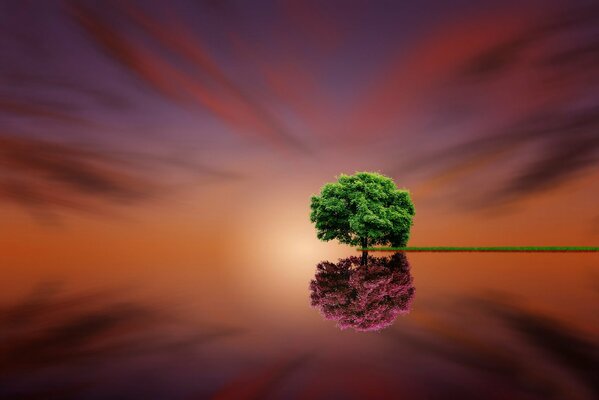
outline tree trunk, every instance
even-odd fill
[[[361,264],[362,266],[366,266],[367,264],[368,251],[364,250],[362,252]],[[362,243],[362,248],[364,249],[368,247],[368,242],[367,238],[363,238],[361,239]]]

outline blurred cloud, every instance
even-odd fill
[[[408,49],[401,49],[396,55],[392,52],[380,67],[380,74],[376,77],[356,104],[349,126],[352,131],[352,137],[378,138],[391,135],[403,138],[409,137],[409,132],[396,131],[415,117],[433,117],[439,110],[430,108],[443,94],[452,99],[452,103],[448,103],[442,99],[443,105],[455,106],[456,103],[466,102],[471,99],[461,99],[459,93],[448,86],[447,82],[458,79],[461,75],[460,70],[470,62],[477,63],[479,58],[500,42],[509,38],[525,29],[527,20],[531,18],[531,10],[525,7],[516,12],[511,6],[498,6],[494,12],[476,13],[465,13],[462,17],[444,20],[421,38],[417,38],[411,42]]]
[[[284,17],[300,31],[311,45],[321,49],[326,52],[334,51],[342,42],[343,36],[340,26],[341,21],[333,16],[325,12],[323,5],[311,0],[281,0]]]
[[[239,84],[230,79],[211,55],[199,38],[186,29],[183,21],[175,20],[168,24],[153,18],[138,7],[129,4],[125,7],[114,9],[115,14],[120,8],[120,18],[126,18],[145,34],[142,39],[136,41],[117,29],[114,23],[105,20],[97,13],[80,2],[67,2],[67,9],[71,15],[79,24],[111,57],[167,98],[183,105],[197,103],[234,128],[237,133],[252,133],[278,147],[296,150],[303,152],[308,149],[284,127],[283,122],[276,117]],[[150,51],[143,43],[149,42],[171,54],[178,56],[179,60],[193,66],[200,75],[192,74],[177,65],[163,52]]]
[[[406,163],[403,168],[408,171],[431,169],[441,169],[421,184],[423,186],[435,184],[439,186],[455,183],[461,178],[482,173],[487,168],[506,163],[520,151],[531,146],[538,150],[534,153],[538,158],[519,169],[511,176],[484,193],[476,203],[469,202],[469,206],[488,208],[497,206],[507,202],[516,201],[547,189],[552,189],[582,173],[586,172],[599,161],[599,135],[595,133],[599,127],[599,109],[581,110],[564,115],[549,112],[529,118],[498,134],[476,139],[438,152],[431,157]]]
[[[148,180],[134,174],[126,163],[101,152],[86,149],[73,145],[54,143],[43,140],[4,135],[0,137],[0,163],[5,171],[0,176],[0,199],[13,201],[28,207],[51,208],[68,208],[92,211],[94,200],[120,203],[143,200],[151,196],[154,190],[153,184]]]
[[[492,188],[470,190],[466,201],[449,196],[453,203],[476,209],[491,209],[528,198],[589,172],[597,163],[597,86],[598,6],[556,5],[544,8],[521,5],[498,4],[442,20],[418,38],[408,32],[401,41],[386,36],[380,44],[386,53],[367,57],[372,67],[353,65],[353,57],[365,51],[357,38],[366,35],[357,26],[361,5],[344,8],[335,19],[328,5],[290,0],[263,4],[256,8],[266,21],[254,20],[252,8],[233,2],[176,2],[169,8],[141,1],[111,4],[103,8],[90,1],[66,1],[46,6],[54,21],[68,22],[63,33],[53,31],[51,23],[24,32],[43,41],[52,35],[86,51],[82,59],[56,48],[57,57],[43,70],[9,49],[30,46],[6,34],[7,63],[0,72],[6,98],[0,102],[0,117],[19,127],[42,129],[46,121],[65,126],[65,132],[81,134],[84,143],[91,127],[97,135],[110,126],[126,135],[139,128],[138,121],[167,128],[175,119],[179,144],[195,134],[202,148],[211,148],[215,137],[231,130],[239,139],[250,138],[257,149],[291,151],[300,156],[316,151],[324,160],[350,158],[346,145],[363,145],[364,163],[375,157],[394,175],[423,174],[417,191],[430,196],[486,174],[500,177]],[[117,65],[128,74],[109,85],[91,81],[86,74],[66,74],[77,62],[92,62],[100,64],[99,77],[112,78],[110,65]],[[399,163],[393,145],[400,144],[410,157]],[[144,110],[149,103],[165,111],[156,117]],[[137,96],[136,88],[149,88],[156,96]],[[6,29],[17,34],[24,30],[9,20]],[[382,9],[374,8],[370,17],[384,21]],[[245,148],[234,147],[231,155],[246,155]],[[31,6],[37,20],[43,10]],[[339,93],[351,93],[347,101],[339,99]],[[105,66],[97,56],[98,48],[103,51]],[[386,147],[377,155],[379,139]],[[203,23],[194,25],[190,17]],[[11,191],[27,192],[23,187]],[[330,51],[342,45],[340,52]]]
[[[306,64],[303,58],[291,53],[289,49],[283,49],[278,52],[276,59],[269,55],[268,51],[260,47],[260,43],[251,43],[238,34],[231,32],[229,38],[233,51],[240,60],[257,71],[260,80],[264,82],[266,96],[270,96],[291,109],[312,131],[312,135],[321,136],[329,133],[333,128],[330,105],[324,100],[326,96],[310,68]]]
[[[63,110],[70,108],[64,104],[58,104],[51,102],[32,99],[28,99],[24,101],[4,100],[0,100],[0,115],[9,116],[16,116],[28,118],[34,118],[51,119],[63,123],[74,124],[82,126],[93,126],[94,123],[86,119],[66,113]]]
[[[184,101],[183,93],[173,83],[180,79],[177,70],[172,67],[164,60],[158,57],[141,45],[126,36],[81,2],[65,2],[66,8],[72,17],[89,35],[97,43],[116,61],[126,67],[155,90],[173,101],[180,102]]]
[[[96,104],[118,110],[122,110],[135,107],[131,99],[119,93],[115,93],[98,87],[94,87],[89,83],[77,81],[71,77],[59,76],[55,76],[8,69],[5,71],[0,71],[0,80],[5,88],[15,93],[28,88],[41,88],[47,90],[57,90],[61,93],[68,94],[70,99],[72,95],[79,95],[87,100],[90,100]],[[35,104],[35,100],[27,99],[27,102]],[[61,104],[59,108],[64,108],[65,104]],[[51,104],[47,106],[55,106],[57,105]],[[4,111],[11,111],[8,108]],[[71,107],[76,106],[71,103]]]
[[[596,94],[599,87],[599,59],[594,51],[599,45],[599,8],[592,6],[584,9],[571,8],[548,11],[545,18],[537,17],[538,12],[529,15],[527,23],[508,35],[486,38],[484,47],[470,53],[445,52],[449,63],[457,65],[455,69],[435,70],[436,87],[443,89],[445,100],[453,91],[456,101],[473,110],[481,109],[476,102],[489,103],[485,118],[477,121],[478,114],[468,116],[476,125],[468,130],[478,130],[477,134],[460,144],[441,148],[435,153],[413,158],[398,168],[404,173],[419,170],[434,171],[424,185],[435,183],[437,187],[459,183],[458,179],[492,171],[502,171],[514,160],[528,154],[530,160],[513,172],[503,172],[504,182],[494,186],[481,195],[476,207],[491,208],[504,203],[516,201],[561,184],[590,170],[599,160],[599,98]],[[435,43],[441,48],[448,39],[440,36]],[[477,36],[477,30],[468,33]],[[536,150],[530,153],[531,146]]]
[[[175,168],[186,171],[188,175],[195,175],[222,180],[237,179],[237,175],[202,166],[192,161],[171,159],[142,154],[102,151],[83,145],[52,142],[35,138],[12,135],[0,135],[0,165],[4,169],[0,176],[0,201],[10,201],[25,207],[39,217],[52,217],[53,212],[69,210],[97,213],[103,213],[112,205],[127,205],[158,198],[168,184],[154,172],[158,165],[161,169]]]

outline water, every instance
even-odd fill
[[[348,293],[348,277],[332,282],[346,290],[340,304],[353,296],[380,296],[366,307],[351,305],[350,319],[324,318],[318,303],[312,308],[310,283],[322,258],[309,265],[300,264],[301,259],[250,261],[230,274],[226,268],[209,274],[207,268],[182,268],[146,274],[135,280],[112,274],[107,285],[95,279],[44,280],[24,293],[5,300],[2,309],[2,339],[0,347],[0,393],[3,398],[75,398],[218,399],[443,398],[543,398],[595,399],[599,391],[597,382],[598,284],[596,269],[599,254],[443,254],[419,253],[400,260],[393,279],[380,270],[376,279],[366,276]],[[389,302],[381,308],[371,305],[384,298]],[[355,275],[360,267],[353,266],[350,272]]]

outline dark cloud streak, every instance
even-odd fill
[[[150,51],[139,41],[135,42],[116,28],[108,19],[102,18],[91,9],[78,2],[66,2],[68,12],[79,24],[109,55],[168,99],[185,106],[197,102],[216,116],[233,127],[236,132],[249,132],[260,136],[276,146],[306,153],[307,148],[284,127],[282,122],[252,97],[250,93],[229,78],[218,64],[210,55],[198,38],[186,30],[182,21],[177,21],[177,27],[167,26],[160,21],[152,18],[140,9],[129,4],[120,17],[126,18],[144,33],[145,42],[149,42],[195,67],[200,76],[192,75],[172,62],[162,51]],[[208,78],[209,84],[205,84],[203,78]]]
[[[155,173],[156,169],[162,170],[175,168],[194,178],[198,176],[209,179],[227,180],[238,179],[238,175],[189,161],[181,161],[174,158],[145,155],[140,153],[100,151],[79,145],[53,142],[18,135],[0,135],[0,201],[9,201],[19,204],[39,216],[52,219],[52,215],[56,212],[68,210],[90,213],[104,213],[113,206],[135,204],[157,199],[168,185]]]
[[[522,155],[524,148],[536,148],[531,159],[510,176],[504,173],[504,182],[499,182],[480,195],[474,207],[489,209],[526,198],[545,190],[558,187],[572,178],[590,171],[599,162],[599,99],[596,94],[599,84],[599,59],[596,51],[599,47],[599,32],[596,28],[599,17],[598,7],[582,10],[571,9],[551,14],[543,22],[535,21],[531,27],[501,41],[489,44],[488,48],[465,58],[457,71],[445,78],[447,90],[456,92],[458,97],[463,88],[477,89],[475,93],[489,91],[488,96],[494,96],[493,86],[502,81],[527,78],[529,82],[526,87],[519,86],[512,94],[517,102],[530,97],[531,105],[523,105],[518,114],[496,124],[503,128],[489,127],[489,121],[479,128],[478,136],[461,144],[441,149],[436,153],[408,161],[398,168],[402,173],[419,170],[442,171],[432,175],[431,180],[436,182],[447,170],[463,168],[487,157],[491,166],[500,170],[505,163]],[[461,101],[473,107],[477,97],[465,94]],[[466,175],[478,176],[480,171],[472,168]],[[493,159],[498,152],[506,152],[501,158]],[[570,36],[576,36],[580,41],[565,40]],[[455,182],[449,179],[445,183]]]

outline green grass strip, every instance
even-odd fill
[[[358,251],[390,251],[413,252],[599,252],[599,247],[589,246],[508,246],[486,247],[463,247],[441,246],[433,246],[431,247],[380,247],[358,248]]]

